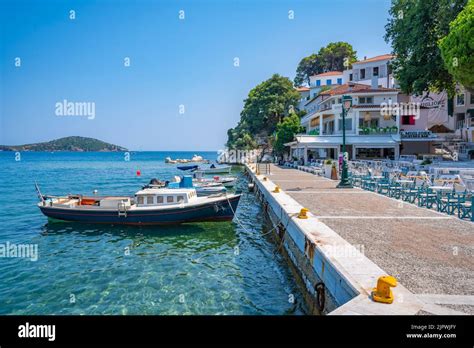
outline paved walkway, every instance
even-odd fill
[[[439,314],[474,313],[474,223],[441,213],[360,189],[336,189],[337,182],[295,169],[279,167],[272,165],[269,179],[276,184],[299,203],[307,208],[323,222],[351,244],[360,246],[365,255],[380,267],[395,277],[408,289],[415,294],[427,304],[423,312]]]

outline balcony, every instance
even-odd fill
[[[361,126],[360,128],[359,126],[359,135],[385,135],[398,134],[398,128],[397,126],[377,127],[365,127]]]

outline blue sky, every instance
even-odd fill
[[[389,0],[317,0],[299,1],[211,0],[173,1],[143,0],[63,1],[1,0],[0,5],[1,44],[0,51],[0,144],[19,144],[43,141],[70,135],[89,136],[137,150],[216,150],[224,147],[227,129],[237,124],[243,101],[252,87],[276,73],[293,79],[299,60],[333,41],[346,41],[352,44],[359,58],[391,52],[390,46],[383,41],[384,27],[388,19]],[[95,102],[95,119],[78,116],[56,116],[55,105],[65,99],[72,102]],[[124,57],[130,57],[130,67],[124,67]],[[14,66],[16,57],[21,58],[21,67]],[[240,67],[234,67],[234,57],[239,57]],[[69,19],[70,10],[75,10],[75,20]],[[184,10],[185,20],[179,19],[179,10]],[[294,19],[287,18],[290,10],[294,11]],[[180,105],[184,105],[184,113],[180,114]]]

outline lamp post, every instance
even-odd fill
[[[349,180],[348,173],[347,159],[346,146],[346,124],[345,120],[346,114],[352,106],[352,97],[344,95],[342,98],[342,119],[343,141],[342,146],[343,158],[343,162],[341,178],[340,182],[337,186],[337,188],[353,188]]]

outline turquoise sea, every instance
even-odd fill
[[[235,167],[233,175],[239,175],[239,186],[244,192],[237,211],[237,217],[242,224],[234,222],[189,224],[167,227],[130,227],[78,224],[63,222],[48,222],[36,206],[37,198],[34,188],[34,180],[38,182],[44,194],[60,195],[71,193],[91,194],[96,189],[99,195],[116,194],[132,194],[152,178],[169,179],[180,173],[174,165],[164,163],[164,157],[191,158],[194,152],[131,152],[129,162],[123,153],[82,153],[64,152],[46,153],[22,152],[17,159],[14,152],[0,152],[0,180],[1,186],[0,245],[23,244],[38,245],[38,261],[15,257],[0,257],[0,314],[215,314],[305,314],[302,297],[283,258],[277,251],[278,247],[269,235],[264,235],[268,228],[260,205],[252,194],[246,192],[247,184],[241,168]],[[205,158],[213,160],[218,156],[216,152],[196,152]],[[135,175],[138,169],[142,176]]]

